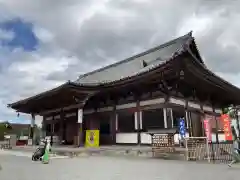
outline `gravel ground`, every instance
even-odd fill
[[[133,159],[95,156],[78,158],[52,159],[49,164],[42,164],[39,162],[32,162],[29,157],[14,155],[0,154],[0,162],[2,169],[0,172],[0,179],[7,180],[82,180],[136,180],[134,179],[143,180],[171,180],[175,179],[180,180],[184,179],[187,180],[211,180],[215,179],[222,180],[239,180],[240,172],[240,167],[235,167],[229,168],[225,165],[201,164],[178,161],[151,159]]]

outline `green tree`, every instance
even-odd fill
[[[0,141],[4,140],[5,128],[4,124],[0,124]]]
[[[235,118],[236,117],[236,113],[234,107],[232,106],[227,107],[222,109],[223,114],[228,114],[231,118]]]
[[[2,123],[0,125],[0,140],[4,140],[4,135],[8,133],[10,130],[11,132],[12,127],[11,127],[10,123],[6,122]]]

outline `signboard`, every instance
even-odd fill
[[[99,130],[86,130],[86,141],[85,143],[86,147],[99,147]]]
[[[230,118],[228,114],[222,114],[221,117],[222,122],[223,120],[223,125],[225,137],[225,140],[228,141],[233,140],[231,129],[230,122]]]
[[[83,119],[83,110],[82,109],[78,109],[78,123],[82,123]]]
[[[212,131],[210,123],[210,118],[209,120],[208,118],[204,120],[204,125],[205,133],[209,142],[213,141],[212,140]]]
[[[180,118],[179,121],[179,132],[181,139],[186,137],[186,131],[184,118]]]

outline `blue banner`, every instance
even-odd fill
[[[183,138],[186,136],[186,131],[184,118],[179,118],[179,133],[182,139]]]

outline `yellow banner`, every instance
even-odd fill
[[[99,130],[86,130],[86,137],[85,146],[88,147],[99,147]]]

